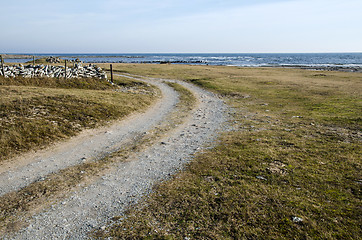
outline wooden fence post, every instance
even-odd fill
[[[65,58],[65,81],[67,78],[67,61]]]
[[[4,59],[2,55],[0,56],[1,58],[1,66],[2,70],[2,74],[5,78],[4,64]]]
[[[112,64],[110,64],[111,77],[111,81],[113,84],[113,71]]]
[[[33,56],[33,66],[35,66],[35,56]]]

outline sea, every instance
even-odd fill
[[[178,64],[205,65],[239,66],[244,67],[265,67],[292,66],[321,67],[335,67],[362,68],[362,53],[264,53],[266,54],[258,53],[241,53],[225,54],[219,53],[195,54],[191,53],[173,54],[169,53],[165,54],[153,54],[149,53],[129,54],[75,54],[77,53],[71,54],[31,54],[27,53],[26,55],[33,55],[37,58],[49,57],[50,56],[58,57],[62,59],[73,60],[78,59],[85,63],[129,63]],[[5,59],[5,62],[25,63],[33,59]]]

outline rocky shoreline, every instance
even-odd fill
[[[24,77],[26,78],[35,77],[64,78],[62,77],[71,78],[94,78],[107,79],[107,75],[101,68],[91,64],[83,67],[81,64],[76,64],[71,68],[65,68],[64,66],[42,65],[24,65],[21,64],[17,65],[8,66],[4,65],[4,75],[1,68],[0,71],[0,75],[7,77]]]
[[[92,61],[89,63],[119,63],[138,64],[188,64],[203,65],[207,65],[207,62],[199,60],[191,61],[182,60],[168,61],[159,60],[155,60],[153,61],[133,61],[129,62],[123,61]]]
[[[318,65],[278,64],[253,65],[230,65],[216,64],[212,62],[204,60],[142,60],[143,56],[106,56],[109,60],[94,59],[91,61],[84,61],[89,64],[106,63],[117,63],[140,64],[182,64],[199,65],[222,66],[233,66],[249,68],[257,67],[278,68],[290,68],[310,70],[319,71],[330,71],[353,72],[362,72],[362,66],[357,64],[345,65],[332,64]],[[6,54],[1,56],[5,59],[29,59],[33,57],[29,55],[14,55]],[[50,57],[44,58],[47,63],[61,63],[65,61],[59,57],[55,57],[49,56]],[[117,57],[132,58],[140,60],[128,61],[122,61],[124,60],[117,61],[111,58],[119,58]],[[81,63],[81,60],[75,56],[66,58],[75,58],[71,60],[69,59],[66,61],[70,62]],[[88,56],[86,57],[98,58],[102,58],[105,56]]]
[[[362,67],[356,66],[343,66],[345,65],[337,66],[315,66],[297,65],[277,65],[275,66],[266,66],[264,67],[279,68],[292,68],[309,70],[320,71],[332,71],[351,72],[362,72]]]
[[[263,65],[261,66],[238,66],[236,67],[250,68],[257,67],[280,68],[292,68],[309,70],[322,71],[332,71],[353,72],[362,72],[362,67],[358,66],[347,66],[343,65],[339,66],[318,66],[296,65]],[[134,61],[130,62],[120,61],[95,61],[90,63],[117,63],[140,64],[188,64],[193,65],[222,66],[226,66],[224,65],[218,65],[210,63],[206,61],[197,60],[195,61],[185,61],[181,60],[173,61],[160,61],[157,60],[153,61]]]

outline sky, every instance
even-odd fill
[[[0,0],[0,20],[2,24],[0,34],[0,53],[279,53],[330,52],[362,52],[362,0],[356,0],[165,0],[18,0],[14,1]]]

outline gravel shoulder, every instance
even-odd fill
[[[68,198],[53,205],[48,209],[32,217],[29,221],[27,227],[8,239],[87,239],[89,231],[105,226],[112,217],[123,215],[126,208],[132,204],[136,203],[146,194],[152,191],[152,187],[160,181],[166,179],[175,172],[181,170],[185,164],[191,160],[193,155],[204,148],[213,144],[219,131],[225,126],[227,109],[226,105],[215,95],[190,84],[176,81],[194,93],[199,102],[189,118],[182,125],[168,133],[167,137],[160,139],[152,146],[136,154],[131,161],[119,163],[109,172],[85,188],[72,192]],[[156,127],[173,108],[177,102],[177,94],[160,79],[147,79],[146,81],[160,88],[164,96],[154,107],[146,112],[147,117],[138,115],[124,121],[120,124],[91,137],[83,144],[76,144],[75,140],[66,158],[75,155],[72,161],[65,164],[76,164],[83,161],[120,148],[123,140],[132,137],[132,134],[146,131],[152,127]],[[49,154],[47,162],[39,160],[19,168],[24,175],[18,177],[14,170],[10,173],[18,179],[23,179],[31,175],[32,179],[27,181],[33,181],[47,173],[58,170],[55,165],[59,165],[58,161],[52,161],[54,154]],[[6,191],[11,191],[22,186],[28,182],[19,180],[19,185],[15,187],[8,186]],[[10,177],[9,172],[3,172],[1,176],[0,182]],[[88,146],[94,142],[98,142],[102,144],[96,151],[93,145]],[[47,164],[54,162],[54,167],[50,171]],[[27,174],[32,166],[35,172]],[[117,137],[109,139],[109,135],[113,136],[114,133]],[[15,180],[7,180],[9,185]],[[95,153],[95,155],[85,155],[85,150],[88,154]],[[40,168],[41,174],[36,170]]]

